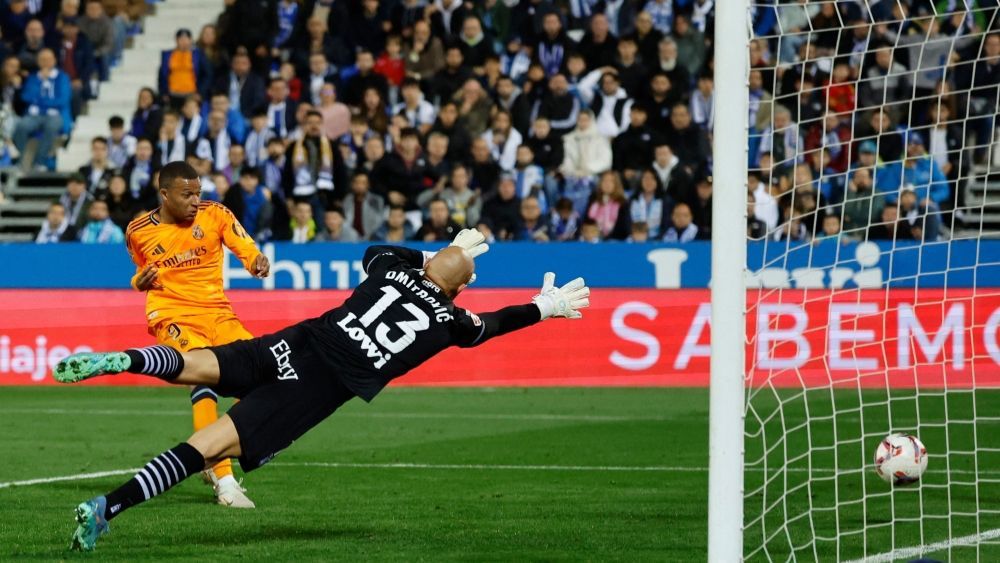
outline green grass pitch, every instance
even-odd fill
[[[185,390],[162,388],[0,388],[0,559],[143,560],[210,558],[262,560],[538,560],[705,561],[707,540],[708,393],[702,389],[496,389],[390,388],[370,406],[355,400],[244,482],[259,509],[244,512],[215,506],[209,488],[195,478],[115,520],[94,556],[66,552],[75,503],[114,488],[132,474],[17,485],[11,482],[134,468],[189,435],[190,414]],[[750,560],[833,561],[942,542],[1000,529],[1000,425],[987,419],[1000,411],[1000,394],[990,391],[919,394],[903,391],[864,391],[827,391],[805,395],[763,393],[755,397],[746,428],[753,433],[764,426],[769,441],[747,440],[748,460],[767,460],[768,472],[752,464],[744,475],[752,494],[746,502],[748,552],[766,540],[769,551],[754,553]],[[880,434],[890,429],[917,432],[930,449],[930,467],[920,487],[892,491],[871,472],[871,456]],[[926,556],[953,561],[1000,561],[999,545],[981,541],[978,546],[944,548]]]

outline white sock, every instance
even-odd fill
[[[219,487],[234,485],[238,485],[233,475],[230,474],[218,479]]]

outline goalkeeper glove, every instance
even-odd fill
[[[589,306],[590,289],[585,285],[583,278],[577,278],[561,287],[554,287],[555,273],[547,272],[544,276],[543,285],[539,294],[533,297],[533,303],[539,308],[542,320],[552,317],[564,317],[572,319],[577,319],[583,317],[579,310]]]
[[[456,236],[449,246],[456,246],[465,249],[471,256],[474,259],[485,253],[489,250],[489,245],[485,243],[485,237],[479,230],[470,228],[461,230]]]

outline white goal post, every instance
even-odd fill
[[[925,557],[941,560],[1000,562],[1000,239],[1000,5],[986,0],[715,0],[712,162],[713,206],[708,552],[708,561],[895,561]],[[884,436],[896,432],[918,436],[927,448],[929,464],[919,483],[892,487],[874,473],[874,451]]]

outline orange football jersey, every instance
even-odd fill
[[[126,247],[138,269],[130,282],[134,288],[140,270],[151,264],[159,270],[156,280],[162,288],[147,291],[146,314],[149,326],[154,327],[163,320],[179,316],[202,315],[216,311],[231,311],[231,306],[223,291],[223,275],[224,245],[232,251],[249,271],[260,251],[229,209],[216,202],[202,202],[194,220],[190,225],[165,224],[158,221],[158,211],[153,211],[134,220],[128,225],[126,233]]]

